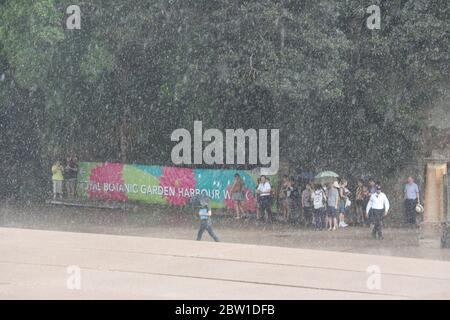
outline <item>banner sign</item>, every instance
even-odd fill
[[[204,194],[208,196],[213,208],[233,208],[233,203],[231,199],[231,188],[234,181],[234,174],[239,173],[244,183],[244,199],[242,203],[245,211],[256,212],[255,194],[258,176],[251,171],[243,170],[197,169],[159,166],[137,165],[110,163],[81,162],[79,166],[78,179],[78,193],[82,198],[121,201],[138,201],[146,203],[178,205],[185,205],[193,195]]]

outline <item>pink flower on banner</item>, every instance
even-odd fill
[[[123,187],[125,183],[122,176],[122,173],[124,165],[120,164],[109,163],[105,163],[98,166],[92,169],[90,173],[90,186],[88,193],[90,199],[94,198],[108,200],[123,201],[127,201],[128,199]]]
[[[189,201],[190,195],[191,190],[195,190],[196,182],[194,172],[192,169],[169,167],[163,167],[163,171],[162,175],[159,180],[161,187],[167,187],[175,192],[169,192],[163,196],[169,203],[177,205],[181,205],[185,204]]]
[[[251,190],[247,188],[242,189],[244,195],[244,199],[242,202],[242,206],[245,211],[250,212],[255,212],[256,210],[256,202],[255,204],[256,199]],[[232,209],[234,208],[234,203],[232,200],[232,195],[231,190],[232,186],[231,185],[227,187],[227,191],[226,194],[229,195],[225,197],[224,202],[227,208]]]
[[[231,191],[232,185],[229,185],[226,189],[226,191],[224,201],[225,206],[230,209],[234,208],[234,202],[232,200],[232,193]]]

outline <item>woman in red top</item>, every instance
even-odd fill
[[[241,214],[245,213],[244,212],[242,205],[242,201],[244,200],[243,187],[244,187],[243,182],[239,174],[237,172],[234,176],[234,182],[231,188],[231,194],[233,203],[234,201],[234,206],[236,215],[235,219],[239,219],[241,218]]]

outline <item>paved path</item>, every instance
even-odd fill
[[[44,299],[48,298],[65,299],[401,299],[434,298],[450,299],[450,262],[337,252],[239,244],[204,242],[125,236],[0,228],[0,299]],[[81,290],[71,290],[67,288],[69,266],[79,266],[81,271]],[[381,289],[368,289],[367,282],[370,275],[367,271],[368,266],[377,266],[381,272],[380,279]]]
[[[318,232],[307,228],[280,223],[270,226],[257,223],[252,219],[239,220],[223,217],[214,217],[214,228],[221,239],[226,242],[233,243],[283,247],[356,253],[450,261],[450,249],[440,249],[439,239],[434,243],[424,242],[420,237],[419,229],[403,228],[388,226],[384,228],[384,241],[375,241],[370,236],[370,230],[366,227],[350,227],[332,232],[326,231]],[[187,240],[195,239],[198,228],[198,220],[192,218],[192,212],[176,212],[152,210],[143,211],[82,208],[51,206],[30,204],[29,206],[5,205],[0,204],[0,227],[27,229],[37,229],[58,231],[145,237]]]

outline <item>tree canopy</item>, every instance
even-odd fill
[[[145,1],[99,0],[78,2],[81,12],[81,30],[66,29],[67,9],[72,0],[2,0],[0,7],[0,173],[5,181],[0,188],[0,195],[30,193],[46,186],[50,162],[73,149],[83,160],[134,162],[170,165],[171,132],[179,127],[192,128],[193,120],[202,120],[205,126],[212,128],[280,128],[280,157],[299,170],[313,171],[328,168],[356,177],[365,173],[387,175],[403,162],[412,160],[417,151],[424,110],[444,93],[449,82],[450,6],[447,1],[431,0],[350,1],[262,0],[161,0]],[[372,3],[381,7],[381,28],[372,30],[366,27],[367,9]]]

